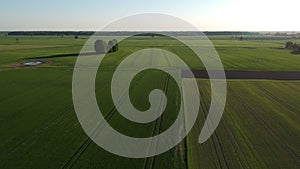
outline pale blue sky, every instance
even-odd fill
[[[189,22],[201,30],[221,31],[221,30],[244,31],[300,31],[300,23],[295,21],[298,20],[296,12],[300,4],[298,0],[272,1],[274,0],[180,0],[105,0],[107,1],[99,0],[0,0],[0,30],[97,30],[112,21],[129,15],[141,13],[161,13],[176,16]]]

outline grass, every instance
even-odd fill
[[[293,54],[289,50],[281,49],[284,47],[286,40],[248,40],[240,41],[224,39],[220,40],[215,39],[211,41],[217,50],[226,70],[279,70],[289,71],[300,70],[300,59],[299,55]],[[80,51],[82,46],[85,42],[87,37],[83,37],[82,39],[74,39],[74,37],[33,37],[21,37],[19,43],[15,43],[15,37],[1,37],[0,39],[0,58],[1,56],[0,67],[14,64],[18,62],[30,59],[40,59],[42,58],[54,61],[52,65],[65,66],[72,68],[77,55]],[[185,61],[190,62],[192,68],[204,69],[203,65],[193,61],[194,55],[186,49],[179,43],[177,41],[164,38],[151,39],[150,41],[143,37],[134,37],[120,44],[120,51],[117,55],[135,51],[147,47],[156,47],[165,49],[182,56]],[[139,45],[135,45],[137,41]]]
[[[209,84],[207,80],[198,80],[199,87],[201,94],[201,107],[198,120],[188,137],[172,149],[160,155],[149,158],[133,159],[121,157],[110,153],[99,147],[89,139],[81,128],[73,108],[71,87],[73,69],[77,56],[87,37],[76,39],[72,37],[20,37],[17,45],[14,37],[8,37],[0,36],[0,43],[0,131],[1,135],[0,148],[0,168],[7,168],[123,168],[167,168],[207,168],[297,168],[299,164],[300,121],[299,114],[300,91],[299,86],[300,81],[277,81],[233,80],[228,82],[228,96],[226,108],[221,123],[213,137],[203,144],[198,144],[198,137],[204,121],[210,101],[209,90]],[[128,121],[115,110],[112,100],[105,96],[110,95],[110,81],[114,68],[127,56],[134,52],[147,47],[163,48],[177,54],[193,68],[203,69],[202,65],[198,63],[191,51],[176,41],[163,38],[153,38],[150,42],[144,37],[135,37],[120,44],[118,53],[109,54],[103,61],[104,67],[100,68],[95,82],[97,100],[106,118],[115,129],[127,135],[137,137],[147,137],[161,133],[169,127],[177,116],[181,96],[173,79],[163,72],[155,70],[145,71],[136,76],[132,82],[130,97],[133,104],[137,109],[144,110],[149,109],[148,96],[150,91],[157,88],[164,90],[168,98],[167,108],[162,116],[155,121],[144,125]],[[278,49],[284,45],[284,40],[237,41],[225,39],[220,40],[214,37],[212,41],[216,48],[226,70],[269,70],[300,71],[300,55],[295,55],[286,50]],[[8,68],[18,62],[35,59],[47,59],[53,63],[27,68]],[[166,65],[170,64],[163,53],[147,61],[140,57],[136,58],[133,64],[137,65],[157,62]]]

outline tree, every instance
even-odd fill
[[[108,46],[106,42],[102,40],[96,40],[94,46],[95,52],[98,54],[103,54],[107,52],[108,50]]]
[[[73,38],[78,39],[78,35],[74,35],[76,36]]]
[[[240,36],[239,39],[241,42],[243,40],[243,36]]]
[[[109,52],[114,52],[118,51],[118,43],[116,39],[112,39],[114,40],[111,40],[108,42]]]
[[[19,43],[19,38],[16,38],[16,43]]]
[[[286,49],[292,49],[294,44],[292,43],[294,42],[289,41],[287,42],[286,43]]]

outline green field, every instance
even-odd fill
[[[207,113],[210,97],[210,88],[207,80],[199,80],[198,82],[201,87],[202,100],[205,100],[202,104],[199,118],[194,130],[190,133],[188,138],[189,148],[189,168],[296,168],[299,166],[300,118],[299,120],[300,107],[298,103],[300,102],[300,81],[287,81],[239,80],[232,80],[228,81],[228,88],[227,103],[223,118],[212,138],[202,145],[197,144],[198,138]]]
[[[220,40],[213,38],[212,42],[215,47],[216,48],[223,63],[225,70],[284,70],[289,71],[296,70],[300,70],[300,59],[299,55],[292,54],[290,50],[281,49],[284,47],[286,40],[249,40],[241,41],[224,39]],[[63,37],[65,38],[57,37],[19,37],[19,43],[16,43],[16,37],[8,37],[0,36],[0,67],[10,65],[22,60],[42,58],[55,61],[51,66],[70,67],[72,68],[75,62],[76,57],[88,37],[83,37],[79,39],[74,39],[74,37]],[[132,52],[133,51],[128,51],[128,46],[132,47],[132,44],[137,45],[131,50],[136,50],[146,47],[144,46],[157,47],[161,47],[172,52],[179,55],[182,54],[182,48],[178,48],[179,43],[177,41],[159,37],[151,40],[151,43],[147,38],[135,37],[121,44],[120,52],[116,54],[117,56]],[[190,66],[204,69],[201,64],[192,65]],[[291,40],[295,42],[299,42],[299,40]],[[138,39],[138,45],[135,44]],[[110,39],[108,37],[104,39]],[[183,56],[184,58],[189,56]]]
[[[300,81],[250,80],[229,80],[227,102],[223,118],[212,138],[203,144],[198,144],[198,138],[209,107],[210,99],[209,93],[210,89],[208,80],[198,79],[199,88],[201,95],[201,106],[197,121],[190,133],[181,143],[167,152],[155,157],[135,159],[121,157],[110,153],[97,146],[83,131],[77,119],[72,100],[72,79],[73,69],[77,56],[88,37],[81,37],[77,40],[70,36],[61,37],[29,36],[19,37],[19,43],[16,43],[16,37],[0,35],[0,131],[1,135],[0,148],[0,168],[119,168],[128,169],[139,168],[143,169],[154,168],[160,169],[206,168],[231,168],[235,169],[244,168],[298,168],[300,164]],[[164,90],[169,100],[164,114],[155,121],[144,125],[128,121],[115,110],[112,100],[106,97],[110,92],[110,80],[113,73],[111,69],[115,67],[128,55],[146,47],[153,47],[165,49],[177,54],[193,68],[204,69],[203,65],[197,62],[189,50],[176,41],[160,37],[156,37],[150,40],[146,37],[135,37],[120,43],[118,52],[109,54],[104,63],[108,68],[99,69],[96,81],[96,92],[97,100],[107,121],[117,130],[130,136],[139,137],[148,137],[162,132],[169,127],[177,116],[181,97],[177,87],[172,79],[165,73],[154,70],[143,72],[134,78],[130,91],[133,104],[137,109],[146,110],[150,106],[147,100],[150,91],[157,88]],[[286,40],[249,40],[239,41],[214,37],[212,41],[218,52],[226,70],[255,70],[300,71],[300,55],[293,54],[288,50],[283,49]],[[13,66],[17,63],[30,60],[50,60],[50,64],[23,68]],[[136,57],[135,64],[151,64],[152,61],[145,61]],[[165,57],[160,57],[159,62],[169,64]]]

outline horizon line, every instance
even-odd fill
[[[111,30],[113,31],[103,30],[99,31],[93,30],[48,30],[44,29],[46,30],[0,30],[0,32],[279,32],[300,33],[300,31],[279,31],[272,30],[268,31],[264,30],[260,31],[255,31],[247,30],[249,31],[243,30],[206,30],[202,31],[200,30],[196,31],[182,30]]]

